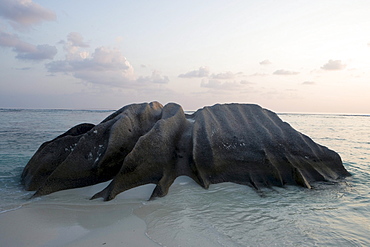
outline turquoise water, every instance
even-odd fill
[[[213,185],[207,190],[202,189],[191,180],[185,177],[178,178],[166,197],[147,202],[145,196],[130,198],[119,197],[114,199],[126,203],[141,201],[132,213],[144,220],[147,225],[147,236],[162,246],[370,246],[370,116],[358,115],[290,114],[278,114],[281,118],[299,131],[305,133],[317,142],[336,151],[341,155],[344,165],[353,176],[337,184],[317,184],[313,190],[294,187],[265,189],[257,193],[249,187],[228,183]],[[83,122],[98,123],[113,111],[55,110],[18,110],[0,109],[0,213],[15,210],[25,204],[36,202],[28,199],[33,194],[23,190],[19,183],[19,178],[23,168],[29,159],[41,144],[57,136],[76,124]],[[87,200],[95,192],[93,187],[90,195],[77,194],[75,199],[68,193],[55,194],[37,199],[47,203],[50,199],[55,203],[67,201],[71,204],[75,203],[88,205],[96,202]]]

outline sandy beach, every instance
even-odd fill
[[[161,246],[149,238],[146,234],[146,225],[144,221],[132,213],[134,209],[140,207],[145,200],[140,201],[140,198],[146,197],[150,189],[149,186],[130,191],[120,196],[122,200],[117,200],[113,202],[93,201],[88,201],[87,198],[79,199],[77,198],[93,189],[90,187],[59,192],[47,197],[28,203],[17,209],[0,214],[0,246],[15,247],[30,246],[146,246]],[[64,198],[65,202],[61,201],[60,198]],[[93,186],[95,191],[97,186]]]

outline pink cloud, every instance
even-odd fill
[[[0,46],[13,48],[13,52],[17,53],[16,58],[24,60],[38,60],[53,59],[56,54],[57,54],[57,50],[55,46],[51,46],[46,44],[36,45],[30,44],[21,40],[17,35],[4,32],[0,31]]]
[[[32,0],[0,0],[0,16],[10,21],[13,26],[18,26],[28,27],[32,25],[40,23],[44,21],[51,21],[56,20],[56,14],[52,11],[47,9],[36,3],[32,2]]]

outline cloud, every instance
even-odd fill
[[[28,27],[32,25],[40,23],[44,21],[51,21],[56,20],[56,14],[52,11],[47,9],[36,3],[33,3],[32,0],[0,0],[0,16],[10,21],[14,28],[18,26],[24,27]]]
[[[219,79],[224,80],[229,79],[233,79],[239,75],[243,74],[242,73],[242,72],[235,73],[229,72],[223,72],[225,73],[213,74],[212,73],[211,78],[214,79]]]
[[[51,46],[46,44],[40,45],[33,45],[23,41],[16,35],[0,31],[0,46],[13,48],[13,51],[17,53],[16,58],[23,60],[32,60],[37,61],[49,59],[53,59],[56,54],[57,54],[57,50],[55,46]]]
[[[75,52],[81,56],[73,56],[67,55],[65,60],[54,61],[45,65],[49,73],[70,73],[75,77],[91,83],[102,84],[106,84],[116,86],[121,86],[125,83],[130,82],[134,80],[134,69],[118,49],[112,49],[105,47],[98,47],[91,55],[86,55],[85,53]]]
[[[71,46],[78,47],[89,47],[89,45],[83,41],[83,39],[82,35],[76,32],[72,32],[68,34],[67,39],[70,43]]]
[[[69,60],[77,59],[82,58],[86,58],[90,55],[88,51],[81,51],[81,48],[86,48],[90,47],[83,39],[82,35],[76,32],[72,32],[68,34],[66,42],[65,40],[63,40],[59,41],[59,44],[62,44],[64,49],[67,53],[66,58]]]
[[[154,70],[151,76],[143,77],[142,76],[137,79],[137,82],[140,83],[151,83],[162,84],[166,84],[170,81],[169,80],[168,76],[161,76],[161,73],[158,71]]]
[[[316,83],[312,81],[305,81],[301,84],[306,85],[315,85]]]
[[[33,69],[30,67],[23,67],[21,68],[15,68],[15,70],[26,71]]]
[[[321,69],[326,70],[343,70],[346,66],[347,65],[343,64],[341,60],[329,60],[328,62],[321,67]]]
[[[263,76],[261,77],[266,76],[270,75],[269,74],[265,73],[255,73],[250,75],[251,76]]]
[[[181,74],[177,77],[184,78],[195,78],[204,77],[208,77],[210,72],[208,67],[201,67],[197,70],[190,71],[184,74]]]
[[[273,64],[268,60],[264,60],[259,63],[261,65],[266,65]]]
[[[243,80],[239,82],[235,81],[231,82],[223,82],[219,80],[211,79],[202,79],[200,87],[207,88],[217,90],[234,90],[238,89],[243,85],[241,84],[246,84],[246,81]]]
[[[42,45],[36,45],[32,51],[22,52],[17,55],[16,58],[26,60],[40,60],[53,59],[56,54],[57,54],[57,50],[55,46],[51,46],[46,44]]]
[[[272,74],[277,75],[295,75],[299,74],[299,72],[291,71],[289,71],[281,69],[279,70],[277,70]]]
[[[252,82],[245,80],[241,80],[240,83],[241,84],[247,85],[252,84],[254,84]]]
[[[67,52],[64,60],[53,61],[45,65],[48,72],[52,74],[60,73],[69,74],[76,78],[89,83],[112,86],[115,87],[123,87],[126,89],[136,89],[151,88],[150,85],[159,84],[165,84],[169,83],[169,78],[166,76],[162,76],[160,72],[155,69],[150,76],[143,76],[137,77],[132,66],[119,49],[110,48],[102,46],[95,49],[91,54],[83,49],[90,46],[87,43],[83,41],[83,37],[78,33],[70,33],[67,37],[67,41],[62,40],[59,43],[64,45],[64,50]]]

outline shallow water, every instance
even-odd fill
[[[315,141],[336,151],[341,155],[344,165],[353,176],[337,184],[318,184],[311,190],[295,187],[264,189],[258,193],[249,187],[228,183],[213,185],[206,191],[187,177],[178,178],[166,197],[150,201],[145,201],[150,195],[151,185],[121,195],[110,203],[121,205],[134,205],[133,214],[143,219],[147,225],[146,235],[162,246],[370,246],[370,130],[369,126],[370,116],[303,114],[278,114],[281,118],[299,131],[311,137]],[[57,136],[76,124],[83,122],[100,123],[111,111],[28,110],[14,110],[0,109],[0,211],[13,210],[25,204],[42,203],[57,205],[81,206],[98,205],[103,202],[87,200],[98,190],[99,185],[87,188],[60,192],[32,200],[28,199],[32,193],[24,191],[19,183],[19,177],[25,164],[41,144]],[[84,222],[84,227],[88,229],[88,222]]]

